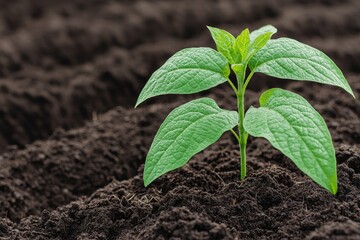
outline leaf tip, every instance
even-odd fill
[[[349,83],[346,78],[342,75],[342,76],[344,83],[342,86],[338,86],[342,88],[347,92],[355,99],[356,99],[356,97]]]
[[[214,28],[216,27],[209,26],[208,25],[206,26],[209,31],[211,32],[216,29]]]
[[[139,98],[141,97],[139,97],[136,102],[134,108],[136,108],[144,101]]]
[[[147,87],[145,86],[144,88],[140,93],[136,101],[134,109],[135,108],[136,108],[146,100],[149,98],[145,93],[144,95],[144,89]]]
[[[231,66],[231,69],[237,74],[241,73],[244,67],[244,64],[240,63],[236,64],[232,64]]]
[[[145,167],[143,174],[143,179],[144,187],[146,187],[150,185],[150,184],[154,179],[149,178],[149,177],[150,176],[145,173],[146,169]]]
[[[344,78],[344,84],[342,86],[336,85],[337,86],[341,87],[341,88],[351,95],[355,100],[356,98],[356,97],[351,87],[345,78],[344,76],[343,80]]]
[[[330,188],[327,190],[329,190],[331,194],[336,195],[338,190],[338,188],[337,181],[336,181],[332,183],[330,183]]]
[[[151,152],[151,148],[146,158],[143,173],[143,182],[145,187],[149,186],[151,183],[159,177],[160,176],[153,173],[154,168],[149,163],[151,159],[150,157],[149,159],[149,153]]]
[[[148,186],[150,183],[146,181],[145,182],[145,178],[143,182],[144,182],[144,187],[148,187]]]
[[[355,100],[356,98],[356,97],[354,93],[350,87],[350,90],[348,91]]]
[[[277,33],[278,29],[277,31],[277,28],[270,24],[266,25],[262,27],[266,32],[271,32],[273,34]]]

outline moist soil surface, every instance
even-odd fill
[[[167,0],[99,1],[94,0],[58,1],[0,1],[0,239],[284,239],[360,239],[360,99],[360,14],[360,0],[273,0],[244,1],[226,0],[171,1]],[[213,97],[223,108],[236,109],[235,97],[230,87],[224,84],[215,89],[194,95],[164,96],[152,99],[138,108],[133,108],[137,96],[151,74],[171,55],[182,48],[193,46],[213,46],[205,25],[222,27],[237,35],[246,26],[251,30],[266,24],[272,24],[280,30],[275,37],[288,36],[319,48],[331,57],[343,71],[358,99],[353,98],[342,89],[313,83],[278,80],[258,74],[253,79],[246,94],[246,107],[258,105],[258,97],[264,90],[275,86],[291,90],[305,97],[324,118],[333,138],[338,166],[339,190],[335,197],[320,187],[299,171],[293,163],[263,139],[248,137],[248,174],[245,180],[239,181],[239,152],[235,138],[228,132],[217,142],[192,158],[185,166],[161,177],[147,188],[143,187],[142,174],[146,154],[160,124],[171,110],[189,100],[204,96]]]

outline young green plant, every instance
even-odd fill
[[[240,176],[243,180],[246,175],[246,145],[249,134],[253,136],[266,138],[272,145],[294,162],[297,167],[317,183],[333,194],[337,193],[337,178],[335,153],[331,137],[325,122],[319,113],[302,97],[289,91],[278,88],[272,88],[261,94],[259,108],[250,107],[245,116],[244,101],[245,91],[254,73],[261,73],[274,77],[295,80],[303,80],[338,86],[354,96],[353,92],[341,71],[331,59],[319,50],[289,38],[270,39],[277,31],[275,27],[268,25],[250,33],[248,29],[243,30],[236,38],[227,31],[212,27],[208,27],[217,47],[217,51],[207,47],[190,48],[184,49],[174,54],[164,65],[154,72],[139,95],[136,106],[151,97],[166,94],[190,94],[209,89],[225,82],[229,83],[237,98],[237,111],[230,111],[219,108],[215,101],[209,98],[203,98],[191,101],[173,110],[168,116],[158,130],[147,156],[145,164],[143,179],[146,186],[165,173],[183,166],[195,154],[201,151],[218,140],[224,132],[231,131],[239,142],[240,156]],[[229,78],[231,69],[236,76],[236,85]]]

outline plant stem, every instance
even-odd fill
[[[234,86],[234,85],[230,79],[228,77],[227,81],[228,79],[228,82],[234,91],[237,96],[238,89]]]
[[[248,76],[246,80],[244,85],[243,86],[243,91],[244,93],[246,89],[248,84],[249,84],[250,81],[255,72],[253,71],[251,71],[251,72]]]
[[[243,126],[244,118],[244,99],[245,89],[247,85],[248,81],[247,82],[245,86],[244,85],[244,81],[245,77],[246,67],[244,67],[240,72],[236,73],[237,80],[238,84],[238,92],[237,96],[238,104],[239,122],[238,125],[239,137],[240,159],[240,164],[241,180],[243,180],[246,176],[246,146],[248,133],[245,130]],[[250,74],[249,77],[251,78]]]
[[[233,134],[237,140],[239,143],[240,141],[240,139],[237,133],[232,129],[230,129],[230,130]]]

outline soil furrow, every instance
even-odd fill
[[[179,38],[191,38],[202,32],[205,25],[227,22],[241,24],[253,22],[255,18],[259,22],[263,18],[267,18],[267,22],[273,18],[283,23],[288,22],[282,27],[294,35],[294,31],[306,34],[324,37],[342,33],[338,31],[358,31],[359,26],[357,14],[359,6],[354,4],[336,8],[338,18],[329,18],[333,8],[323,6],[319,9],[309,9],[305,15],[296,15],[298,9],[286,8],[287,5],[279,7],[265,2],[252,3],[227,1],[219,5],[217,3],[203,4],[202,1],[196,2],[197,5],[206,6],[200,15],[194,13],[196,6],[189,6],[186,2],[182,2],[178,9],[172,8],[172,2],[162,1],[155,6],[151,3],[139,2],[129,5],[109,3],[94,11],[85,11],[80,18],[69,10],[69,13],[65,13],[60,10],[46,14],[39,20],[37,19],[30,24],[12,34],[1,39],[0,50],[2,57],[0,64],[0,73],[6,76],[17,70],[22,69],[24,64],[32,64],[46,68],[50,62],[66,65],[72,65],[90,61],[98,54],[107,51],[113,46],[118,46],[130,48],[145,42],[156,42],[165,36],[175,36]],[[324,22],[329,26],[315,31],[312,26],[319,22]],[[336,31],[329,30],[335,26]],[[157,32],[161,28],[161,35]],[[182,14],[186,12],[189,16]],[[89,24],[93,28],[88,28]]]
[[[327,5],[322,1],[317,1],[316,7],[310,7],[305,15],[293,14],[301,7],[308,8],[308,2],[281,1],[277,4],[270,4],[265,1],[255,2],[235,2],[231,0],[204,4],[201,0],[194,5],[189,5],[186,1],[179,3],[178,8],[173,8],[173,2],[155,0],[156,4],[139,1],[129,3],[121,2],[113,2],[85,4],[82,0],[72,4],[46,3],[40,2],[30,8],[26,5],[8,5],[10,13],[14,11],[27,11],[19,20],[35,15],[33,20],[26,21],[12,32],[4,36],[0,41],[0,72],[5,76],[0,79],[1,104],[0,111],[0,153],[9,145],[16,145],[22,148],[25,144],[48,137],[57,127],[68,129],[77,127],[90,118],[93,112],[102,113],[117,105],[131,106],[142,86],[148,77],[171,53],[186,46],[213,46],[204,25],[218,25],[225,24],[236,33],[240,25],[257,26],[262,20],[279,25],[279,36],[298,33],[307,42],[315,36],[331,38],[314,41],[314,45],[326,50],[344,70],[358,72],[359,56],[356,39],[343,39],[346,43],[343,48],[336,47],[337,43],[331,36],[342,31],[354,32],[358,29],[358,16],[354,13],[360,4],[349,1],[344,5],[332,4]],[[312,31],[313,26],[322,21],[328,24],[319,32]],[[333,9],[339,10],[337,17],[330,18]],[[199,15],[196,11],[198,5],[205,6]],[[327,31],[332,26],[336,26],[336,31]],[[42,11],[39,17],[34,11]]]
[[[0,156],[0,217],[6,217],[14,221],[18,221],[22,218],[31,214],[38,215],[44,209],[50,209],[72,201],[83,195],[89,194],[108,183],[113,179],[127,179],[136,174],[138,166],[144,161],[144,156],[155,131],[149,127],[158,126],[161,120],[170,107],[165,108],[155,104],[149,108],[145,108],[128,113],[124,108],[119,107],[103,115],[98,116],[92,123],[88,123],[85,127],[67,132],[61,131],[56,132],[51,138],[45,141],[38,141],[30,145],[24,150],[15,149]]]
[[[211,46],[211,40],[206,32],[198,37],[184,42],[171,38],[160,44],[144,44],[131,51],[113,47],[111,52],[97,57],[92,63],[80,65],[76,68],[54,67],[49,70],[44,70],[32,67],[28,67],[10,77],[2,79],[0,86],[1,97],[0,114],[0,151],[4,151],[7,145],[15,144],[21,147],[38,139],[46,138],[58,127],[68,129],[80,126],[86,120],[91,118],[93,112],[101,113],[117,105],[121,105],[125,107],[132,107],[137,95],[151,73],[155,69],[168,57],[174,52],[184,47],[203,45]],[[359,71],[360,57],[357,46],[358,37],[353,38],[327,39],[318,44],[318,39],[309,39],[304,42],[319,48],[326,52],[343,69],[354,72]],[[255,85],[264,85],[260,83],[270,79],[263,76],[259,76],[254,79]],[[339,40],[344,43],[343,48],[336,48]],[[284,81],[280,86],[288,82]]]
[[[73,65],[89,61],[99,54],[109,50],[113,46],[131,48],[145,42],[153,42],[167,36],[175,36],[179,38],[191,38],[204,31],[204,27],[208,24],[214,24],[229,21],[225,18],[231,18],[235,23],[255,21],[255,14],[257,20],[272,14],[269,10],[271,4],[250,3],[246,2],[238,3],[228,0],[220,4],[215,2],[197,1],[190,4],[186,1],[179,2],[177,8],[173,8],[173,3],[166,1],[161,1],[155,5],[144,1],[137,2],[130,5],[112,2],[105,5],[95,11],[88,11],[79,17],[77,14],[52,13],[45,15],[43,19],[25,28],[19,30],[10,36],[6,36],[1,40],[0,53],[3,57],[0,63],[0,74],[6,76],[28,64],[46,67],[49,61],[62,65]],[[200,6],[202,11],[198,12]]]
[[[328,228],[336,223],[341,227],[345,222],[350,231],[336,233],[342,239],[355,239],[359,234],[358,230],[360,213],[358,205],[360,191],[358,163],[354,165],[354,158],[359,160],[360,148],[337,149],[337,154],[342,157],[342,162],[338,165],[340,188],[337,196],[331,196],[303,175],[295,175],[286,168],[271,166],[261,157],[249,159],[249,174],[246,180],[237,184],[239,171],[234,166],[238,164],[237,155],[229,146],[229,141],[223,139],[218,145],[223,152],[219,152],[217,147],[212,147],[205,153],[199,155],[184,168],[170,173],[158,180],[148,188],[143,188],[141,174],[127,181],[114,181],[106,187],[95,192],[91,197],[79,200],[51,212],[45,210],[40,217],[33,217],[26,219],[17,226],[4,222],[2,223],[6,232],[6,236],[21,238],[42,239],[41,232],[51,239],[59,238],[64,239],[145,239],[168,238],[195,239],[199,236],[203,239],[230,239],[239,238],[243,239],[266,238],[316,239],[323,234],[332,234]],[[221,163],[222,169],[213,169]],[[329,217],[332,221],[328,222]]]
[[[153,69],[161,64],[173,52],[191,44],[191,41],[183,42],[176,40],[171,40],[164,44],[159,44],[155,46],[151,44],[145,44],[132,51],[127,51],[120,48],[113,48],[112,52],[99,56],[91,63],[84,64],[75,68],[58,67],[48,71],[32,67],[28,67],[11,77],[4,79],[0,82],[1,101],[0,110],[0,151],[4,151],[7,145],[17,145],[22,148],[28,143],[48,137],[57,127],[68,129],[78,127],[91,118],[94,113],[99,114],[118,105],[133,108],[136,98],[147,78]]]

